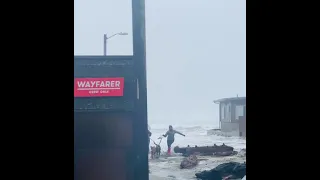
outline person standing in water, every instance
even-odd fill
[[[150,145],[150,138],[152,134],[150,130],[148,130],[149,142],[149,147]]]
[[[170,129],[166,132],[167,133],[162,136],[167,137],[167,141],[168,151],[167,151],[169,155],[171,152],[171,145],[172,145],[174,141],[174,137],[175,133],[179,134],[183,136],[185,136],[185,135],[173,129],[173,128],[170,124],[169,128]]]

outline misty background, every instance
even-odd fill
[[[203,125],[218,126],[219,106],[212,101],[216,99],[246,95],[246,5],[245,0],[146,0],[146,36],[148,99],[148,117],[150,125],[159,124],[166,126],[170,124],[175,126],[190,125]],[[103,55],[103,34],[107,32],[109,36],[119,32],[128,32],[128,36],[116,36],[108,40],[107,55],[132,55],[132,33],[131,0],[74,0],[74,55]]]

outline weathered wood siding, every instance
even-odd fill
[[[139,118],[136,118],[135,106],[137,98],[137,87],[133,63],[132,56],[74,56],[74,78],[91,78],[124,77],[124,96],[120,97],[110,97],[74,98],[74,162],[75,166],[74,171],[75,180],[104,180],[108,179],[127,180],[140,179],[135,177],[136,158],[138,153],[137,148],[138,140],[143,138],[145,134],[139,135],[136,131],[141,131]],[[145,132],[146,139],[147,141],[147,132]]]

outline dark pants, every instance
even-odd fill
[[[167,145],[169,150],[170,149],[172,144],[173,144],[174,140],[167,140]]]

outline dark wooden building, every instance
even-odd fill
[[[216,100],[215,99],[214,103],[219,104],[219,120],[221,132],[227,133],[229,135],[243,136],[244,138],[246,135],[246,97],[236,97],[232,98],[227,98]]]
[[[138,80],[135,74],[133,60],[133,56],[74,56],[74,80],[75,84],[74,113],[74,172],[75,180],[124,180],[147,179],[148,171],[148,147],[147,124],[139,116],[140,109],[137,105],[139,98]],[[119,85],[115,79],[123,80]]]
[[[74,85],[75,89],[74,108],[74,180],[149,180],[148,159],[147,92],[146,61],[145,20],[145,4],[144,0],[132,0],[132,25],[133,47],[133,56],[74,56]]]

